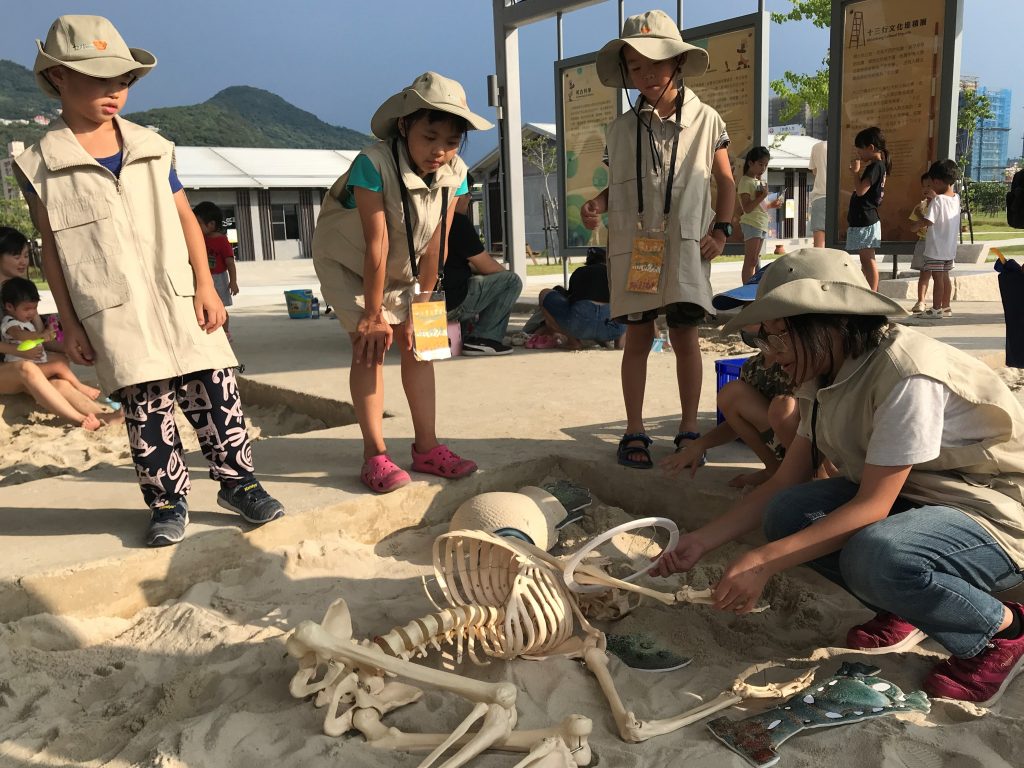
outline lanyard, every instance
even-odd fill
[[[816,393],[812,409],[811,427],[812,449],[811,461],[812,467],[812,479],[816,478],[821,461],[820,451],[818,447],[816,430],[818,414],[819,403]]]
[[[399,160],[398,145],[398,139],[396,136],[392,142],[392,152],[400,185],[402,206],[412,273],[414,278],[418,282],[419,273],[418,264],[414,243],[408,195],[408,190],[405,183]],[[441,231],[439,238],[439,257],[436,289],[440,289],[443,279],[446,241],[445,230],[447,219],[448,193],[448,187],[442,187]]]
[[[663,213],[666,219],[670,211],[672,188],[679,141],[681,114],[683,99],[681,90],[676,99],[676,118],[677,128],[673,139],[670,164],[666,181],[665,198]],[[644,210],[641,135],[641,124],[642,120],[640,113],[641,102],[637,107],[636,144],[636,177],[638,204],[638,212],[641,217]],[[652,130],[648,125],[648,131]],[[652,163],[654,158],[652,152]]]

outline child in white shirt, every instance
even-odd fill
[[[922,219],[914,225],[915,229],[928,227],[925,243],[925,260],[921,271],[931,273],[933,281],[933,307],[920,315],[927,318],[938,319],[951,316],[951,285],[950,272],[954,265],[960,222],[960,198],[952,187],[959,177],[960,169],[954,161],[949,159],[933,163],[928,172],[935,195]]]

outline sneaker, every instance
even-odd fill
[[[268,494],[254,477],[250,476],[232,487],[222,487],[218,494],[217,499],[219,506],[228,509],[237,513],[247,521],[257,525],[261,525],[276,519],[284,515],[284,508],[278,501]]]
[[[891,613],[881,612],[868,622],[853,627],[847,632],[846,647],[868,654],[896,653],[906,651],[922,642],[927,636],[923,632],[901,618]]]
[[[965,659],[952,657],[935,665],[923,684],[924,690],[932,697],[974,702],[984,707],[989,707],[999,699],[1008,685],[1024,668],[1024,636],[1012,640],[992,638],[987,647],[974,657]],[[1024,607],[1014,604],[1015,609]]]
[[[171,502],[152,508],[152,515],[146,539],[147,547],[161,547],[179,543],[184,538],[185,528],[189,521],[187,500],[180,499],[175,502]]]
[[[514,349],[510,346],[506,345],[501,342],[479,337],[470,337],[463,340],[462,353],[463,356],[490,356],[510,354]]]

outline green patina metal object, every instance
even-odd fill
[[[930,703],[923,690],[905,694],[897,685],[876,676],[880,668],[859,663],[844,663],[835,676],[805,688],[780,706],[737,722],[721,716],[707,725],[714,736],[757,768],[775,765],[779,760],[778,748],[787,739],[805,729],[842,725],[868,719],[910,711],[930,712]]]

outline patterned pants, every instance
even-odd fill
[[[186,496],[191,486],[183,449],[175,422],[174,404],[178,405],[195,430],[202,452],[210,464],[211,479],[232,484],[253,473],[252,452],[246,429],[234,371],[230,369],[200,371],[169,379],[132,385],[121,389],[119,394],[124,412],[130,447],[140,485],[146,504],[152,508],[167,503],[172,503]]]

